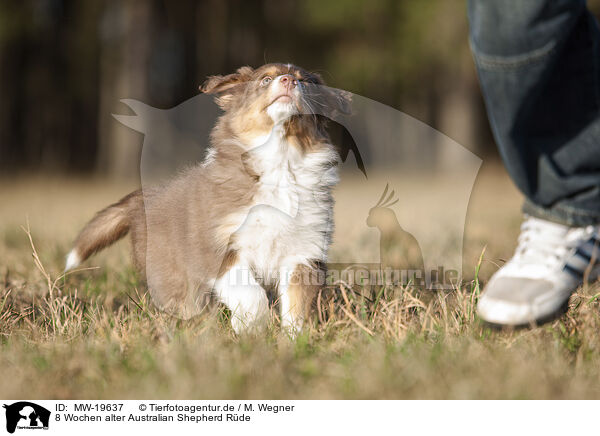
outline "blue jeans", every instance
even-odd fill
[[[581,226],[600,223],[600,32],[596,21],[587,8],[584,0],[470,0],[468,8],[470,27],[470,42],[492,130],[507,171],[526,198],[524,213],[572,226]]]

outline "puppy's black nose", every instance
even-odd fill
[[[282,85],[288,89],[292,89],[297,86],[298,82],[292,75],[288,74],[281,76],[280,81]]]

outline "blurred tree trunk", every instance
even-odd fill
[[[435,109],[436,122],[432,124],[440,131],[464,147],[480,157],[489,155],[490,151],[495,152],[492,135],[487,125],[487,116],[476,77],[468,71],[463,71],[450,82],[453,86],[446,85],[443,92],[438,90]],[[437,159],[447,164],[460,164],[460,162],[449,162],[453,155],[443,153]]]
[[[0,170],[5,171],[15,167],[20,164],[26,154],[22,147],[16,147],[15,144],[20,144],[21,140],[21,119],[22,107],[21,86],[22,82],[18,80],[20,74],[23,74],[22,67],[22,60],[19,54],[22,53],[22,48],[17,44],[10,45],[1,40],[0,49],[0,87],[2,90],[2,98],[0,101]]]
[[[229,28],[228,24],[229,3],[221,0],[207,0],[196,4],[196,25],[204,31],[195,33],[197,69],[201,75],[205,76],[210,74],[227,73],[230,71],[222,71],[226,64],[227,56],[228,33],[223,30]],[[203,81],[205,77],[199,77],[199,86]]]
[[[142,139],[139,134],[118,123],[110,114],[127,113],[127,109],[118,101],[128,98],[143,100],[147,92],[147,67],[150,55],[153,18],[153,2],[141,0],[129,0],[121,2],[110,2],[105,10],[100,29],[102,41],[100,65],[99,125],[98,170],[113,177],[130,178],[139,174],[139,167]]]
[[[446,92],[440,96],[437,109],[438,113],[438,129],[464,147],[474,152],[479,151],[478,141],[473,108],[474,95],[477,91],[469,77],[461,76],[454,82],[454,86],[448,88]],[[448,159],[453,158],[456,154],[449,154],[437,157],[446,164],[460,164],[460,162],[449,162]],[[444,150],[442,147],[442,154],[444,154]]]

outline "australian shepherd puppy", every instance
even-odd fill
[[[93,254],[129,233],[132,237],[134,264],[146,279],[155,303],[164,310],[188,318],[200,312],[212,294],[230,309],[232,325],[237,332],[266,320],[271,305],[278,309],[284,327],[295,331],[300,328],[310,312],[314,298],[323,282],[325,263],[333,229],[332,220],[333,206],[332,189],[338,180],[337,167],[339,156],[326,133],[325,120],[336,112],[348,113],[350,103],[347,94],[324,87],[320,76],[289,64],[268,64],[256,69],[242,67],[231,75],[210,77],[200,88],[202,92],[212,94],[223,111],[211,134],[211,145],[204,160],[185,171],[164,186],[136,191],[98,213],[81,231],[67,259],[66,270],[74,268]]]

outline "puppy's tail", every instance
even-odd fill
[[[111,205],[97,213],[95,217],[86,225],[75,240],[74,247],[67,256],[65,271],[68,271],[76,267],[92,255],[115,242],[123,237],[129,232],[133,216],[135,211],[143,207],[143,200],[142,191],[138,190],[131,193],[116,203]]]

